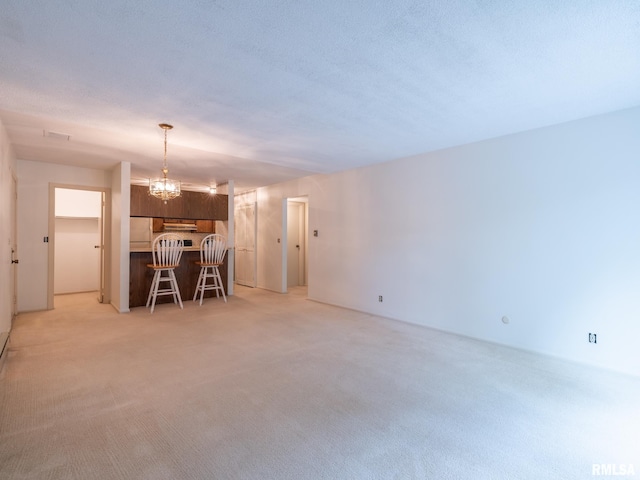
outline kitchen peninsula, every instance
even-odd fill
[[[145,306],[154,271],[146,265],[153,263],[151,251],[151,241],[158,235],[167,231],[173,231],[181,235],[190,246],[185,246],[180,265],[175,271],[181,295],[183,301],[191,300],[194,295],[200,268],[195,262],[199,260],[199,245],[201,238],[210,233],[215,233],[215,223],[228,221],[228,195],[183,191],[180,197],[170,200],[166,204],[161,200],[149,195],[147,187],[131,185],[131,219],[148,219],[149,231],[148,242],[131,242],[130,253],[130,274],[129,307]],[[226,290],[227,280],[227,255],[219,270]],[[157,299],[157,304],[173,302],[173,297],[164,296]],[[213,291],[205,291],[205,297],[216,296]],[[186,225],[183,230],[180,225]]]

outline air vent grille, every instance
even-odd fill
[[[50,131],[43,130],[43,135],[44,137],[56,139],[70,141],[71,137],[71,135],[70,134],[58,132]]]

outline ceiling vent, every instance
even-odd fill
[[[45,137],[69,141],[72,135],[68,134],[59,132],[49,131],[43,130],[43,136]]]

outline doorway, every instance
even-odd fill
[[[109,213],[107,197],[109,193],[108,189],[69,186],[65,185],[50,185],[49,254],[48,309],[54,308],[54,295],[87,292],[92,292],[100,303],[106,303],[110,301],[108,293],[107,247],[106,242],[109,223]]]
[[[285,268],[287,290],[293,287],[307,286],[308,272],[308,240],[307,236],[308,226],[308,197],[304,196],[303,197],[287,198],[287,216],[286,269]]]
[[[11,327],[13,323],[18,314],[17,301],[17,280],[18,270],[16,266],[18,262],[17,241],[17,179],[12,172],[10,202],[9,208],[11,212],[11,221],[10,240],[12,273],[10,278],[11,314]]]

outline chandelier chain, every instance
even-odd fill
[[[168,170],[167,167],[167,129],[165,129],[164,132],[164,161],[163,163],[164,169]],[[166,177],[166,172],[165,175]]]

